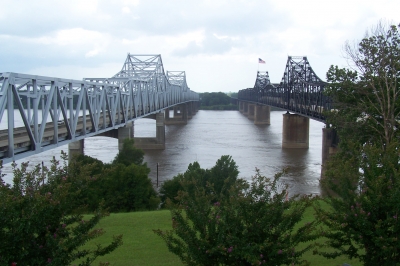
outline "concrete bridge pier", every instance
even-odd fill
[[[188,116],[188,107],[186,103],[173,107],[173,112],[174,116],[172,117],[170,117],[169,110],[165,110],[168,114],[166,119],[165,120],[165,124],[170,125],[187,124]]]
[[[322,154],[321,173],[321,177],[324,177],[324,174],[326,170],[326,164],[329,160],[329,158],[337,152],[338,140],[337,134],[335,129],[331,128],[323,128],[322,143]]]
[[[72,162],[71,161],[74,155],[84,154],[84,139],[80,140],[77,141],[73,142],[72,142],[68,144],[68,162]]]
[[[129,122],[123,127],[118,128],[117,134],[118,142],[118,149],[121,150],[122,150],[124,140],[128,138],[129,139],[134,138],[134,124],[133,122]]]
[[[246,102],[242,102],[242,106],[243,106],[242,110],[242,114],[246,116],[248,116],[249,109],[248,106],[249,104]]]
[[[191,119],[193,115],[193,109],[192,105],[193,107],[193,102],[188,102],[187,105],[187,115],[188,119]]]
[[[290,114],[289,112],[283,115],[283,120],[282,143],[282,148],[309,148],[309,118],[295,114]]]
[[[255,106],[257,105],[253,104],[250,104],[249,102],[248,107],[248,111],[247,115],[248,119],[253,120],[254,120],[255,116]]]
[[[191,102],[192,104],[192,111],[193,115],[196,114],[199,108],[199,102],[197,101],[193,102]]]
[[[242,113],[244,112],[244,102],[240,101],[239,102],[239,112]]]
[[[164,111],[156,114],[155,113],[156,127],[156,137],[154,138],[134,138],[135,142],[135,147],[138,148],[146,150],[165,149],[165,120]]]
[[[255,105],[254,120],[254,124],[257,125],[270,125],[270,106],[262,105]]]

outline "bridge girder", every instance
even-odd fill
[[[289,56],[286,65],[282,79],[279,84],[272,84],[269,80],[268,72],[264,73],[258,72],[255,84],[253,88],[244,89],[239,91],[238,95],[238,99],[277,107],[288,111],[306,116],[316,120],[324,122],[325,120],[324,112],[331,109],[331,99],[324,94],[324,90],[327,83],[321,80],[315,73],[306,57],[297,57]]]
[[[110,78],[86,78],[82,81],[76,80],[22,74],[18,73],[0,73],[0,123],[4,124],[3,114],[7,112],[7,134],[0,134],[0,157],[5,163],[17,159],[62,145],[124,126],[128,122],[147,115],[159,112],[164,109],[184,102],[200,100],[198,94],[187,88],[185,72],[179,76],[184,78],[180,83],[170,81],[169,77],[165,74],[160,55],[154,55],[134,56],[129,54],[120,72]],[[23,147],[18,147],[15,138],[27,135],[29,139]],[[24,127],[15,133],[15,119],[22,120]],[[17,113],[18,118],[13,113]]]

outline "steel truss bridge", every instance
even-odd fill
[[[238,100],[276,107],[304,116],[308,117],[321,122],[325,122],[324,111],[331,110],[332,103],[330,98],[324,95],[324,89],[327,83],[323,81],[316,75],[306,57],[297,57],[289,56],[286,65],[284,74],[280,83],[276,84],[271,83],[268,72],[257,72],[257,77],[254,87],[238,91]]]
[[[77,80],[12,73],[0,73],[0,125],[7,125],[7,129],[0,131],[0,159],[5,163],[76,141],[122,127],[127,123],[136,119],[157,113],[166,108],[187,102],[199,101],[199,95],[188,88],[184,71],[164,71],[161,55],[128,55],[121,71],[110,78],[86,78],[82,80]],[[17,120],[21,120],[24,126],[15,128]]]

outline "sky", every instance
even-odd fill
[[[128,53],[135,55],[160,53],[165,71],[185,71],[188,86],[195,92],[234,92],[254,86],[257,71],[268,71],[272,83],[281,82],[288,56],[306,56],[316,74],[324,81],[330,65],[348,66],[343,50],[345,42],[356,43],[364,37],[367,31],[383,20],[391,24],[399,24],[400,1],[394,0],[260,0],[120,0],[111,1],[91,0],[35,0],[0,0],[0,73],[13,72],[80,80],[86,77],[108,78],[120,71]],[[264,59],[265,64],[258,64],[258,58]]]

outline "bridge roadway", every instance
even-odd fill
[[[14,145],[16,153],[19,153],[30,149],[31,142],[29,137],[26,131],[25,127],[14,128]],[[54,131],[53,122],[47,122],[45,128],[42,141],[44,146],[51,144],[54,137]],[[0,130],[0,156],[4,156],[6,151],[8,150],[8,130]],[[62,141],[67,139],[68,133],[67,129],[64,123],[58,125],[58,130],[59,146],[64,145]],[[83,128],[83,117],[80,117],[76,128],[78,132],[81,132]],[[87,118],[86,121],[87,129],[91,127],[92,125],[90,118]],[[79,137],[79,133],[75,135]],[[108,123],[109,121],[108,117],[107,119]],[[99,125],[101,128],[102,124]],[[33,125],[32,128],[33,131]]]
[[[186,75],[184,71],[169,71],[165,72],[160,55],[134,55],[128,54],[121,71],[109,78],[86,78],[82,80],[75,80],[7,72],[0,74],[0,123],[5,113],[7,117],[7,130],[0,131],[0,160],[6,163],[48,150],[55,147],[68,144],[71,151],[71,145],[78,142],[83,144],[83,139],[89,137],[97,135],[108,135],[118,138],[121,143],[123,138],[133,136],[132,121],[139,118],[152,115],[156,118],[157,142],[159,148],[165,147],[165,135],[163,110],[179,106],[184,110],[190,111],[193,102],[199,102],[199,95],[188,88],[186,81]],[[15,121],[14,112],[18,112],[24,127],[15,129]],[[49,123],[41,124],[39,117],[44,121],[53,120]],[[149,146],[144,139],[142,145]],[[81,113],[88,118],[79,117]],[[64,124],[57,124],[61,120]]]
[[[56,146],[62,146],[70,143],[68,131],[66,125],[62,120],[57,123],[58,127],[57,134],[57,144],[54,140],[54,131],[53,122],[47,122],[45,126],[42,142],[43,151],[53,148]],[[86,132],[83,131],[84,125],[83,120],[83,116],[79,116],[77,123],[75,137],[81,139],[80,137],[85,138],[92,136],[113,136],[118,137],[118,133],[114,134],[110,132],[111,128],[109,126],[111,122],[107,113],[106,118],[106,125],[100,122],[97,128],[103,128],[103,130],[98,130],[92,133],[93,125],[91,120],[88,116],[86,119]],[[14,152],[18,154],[31,150],[31,146],[32,144],[28,135],[25,127],[16,127],[13,131]],[[165,117],[166,123],[171,124],[186,124],[183,120],[185,116],[178,112],[182,112],[185,108],[187,112],[186,118],[198,110],[194,104],[189,111],[188,107],[182,108],[183,103],[179,105],[175,105],[164,109],[164,112],[169,112],[170,109],[174,111],[175,118],[170,118],[169,115]],[[0,130],[0,158],[6,157],[9,145],[8,129]],[[156,119],[156,114],[161,112],[159,111],[143,114],[130,121],[132,122],[141,118],[149,118]],[[143,141],[143,138],[139,138],[138,141]],[[7,162],[11,160],[3,160]],[[30,127],[33,131],[33,126]]]

